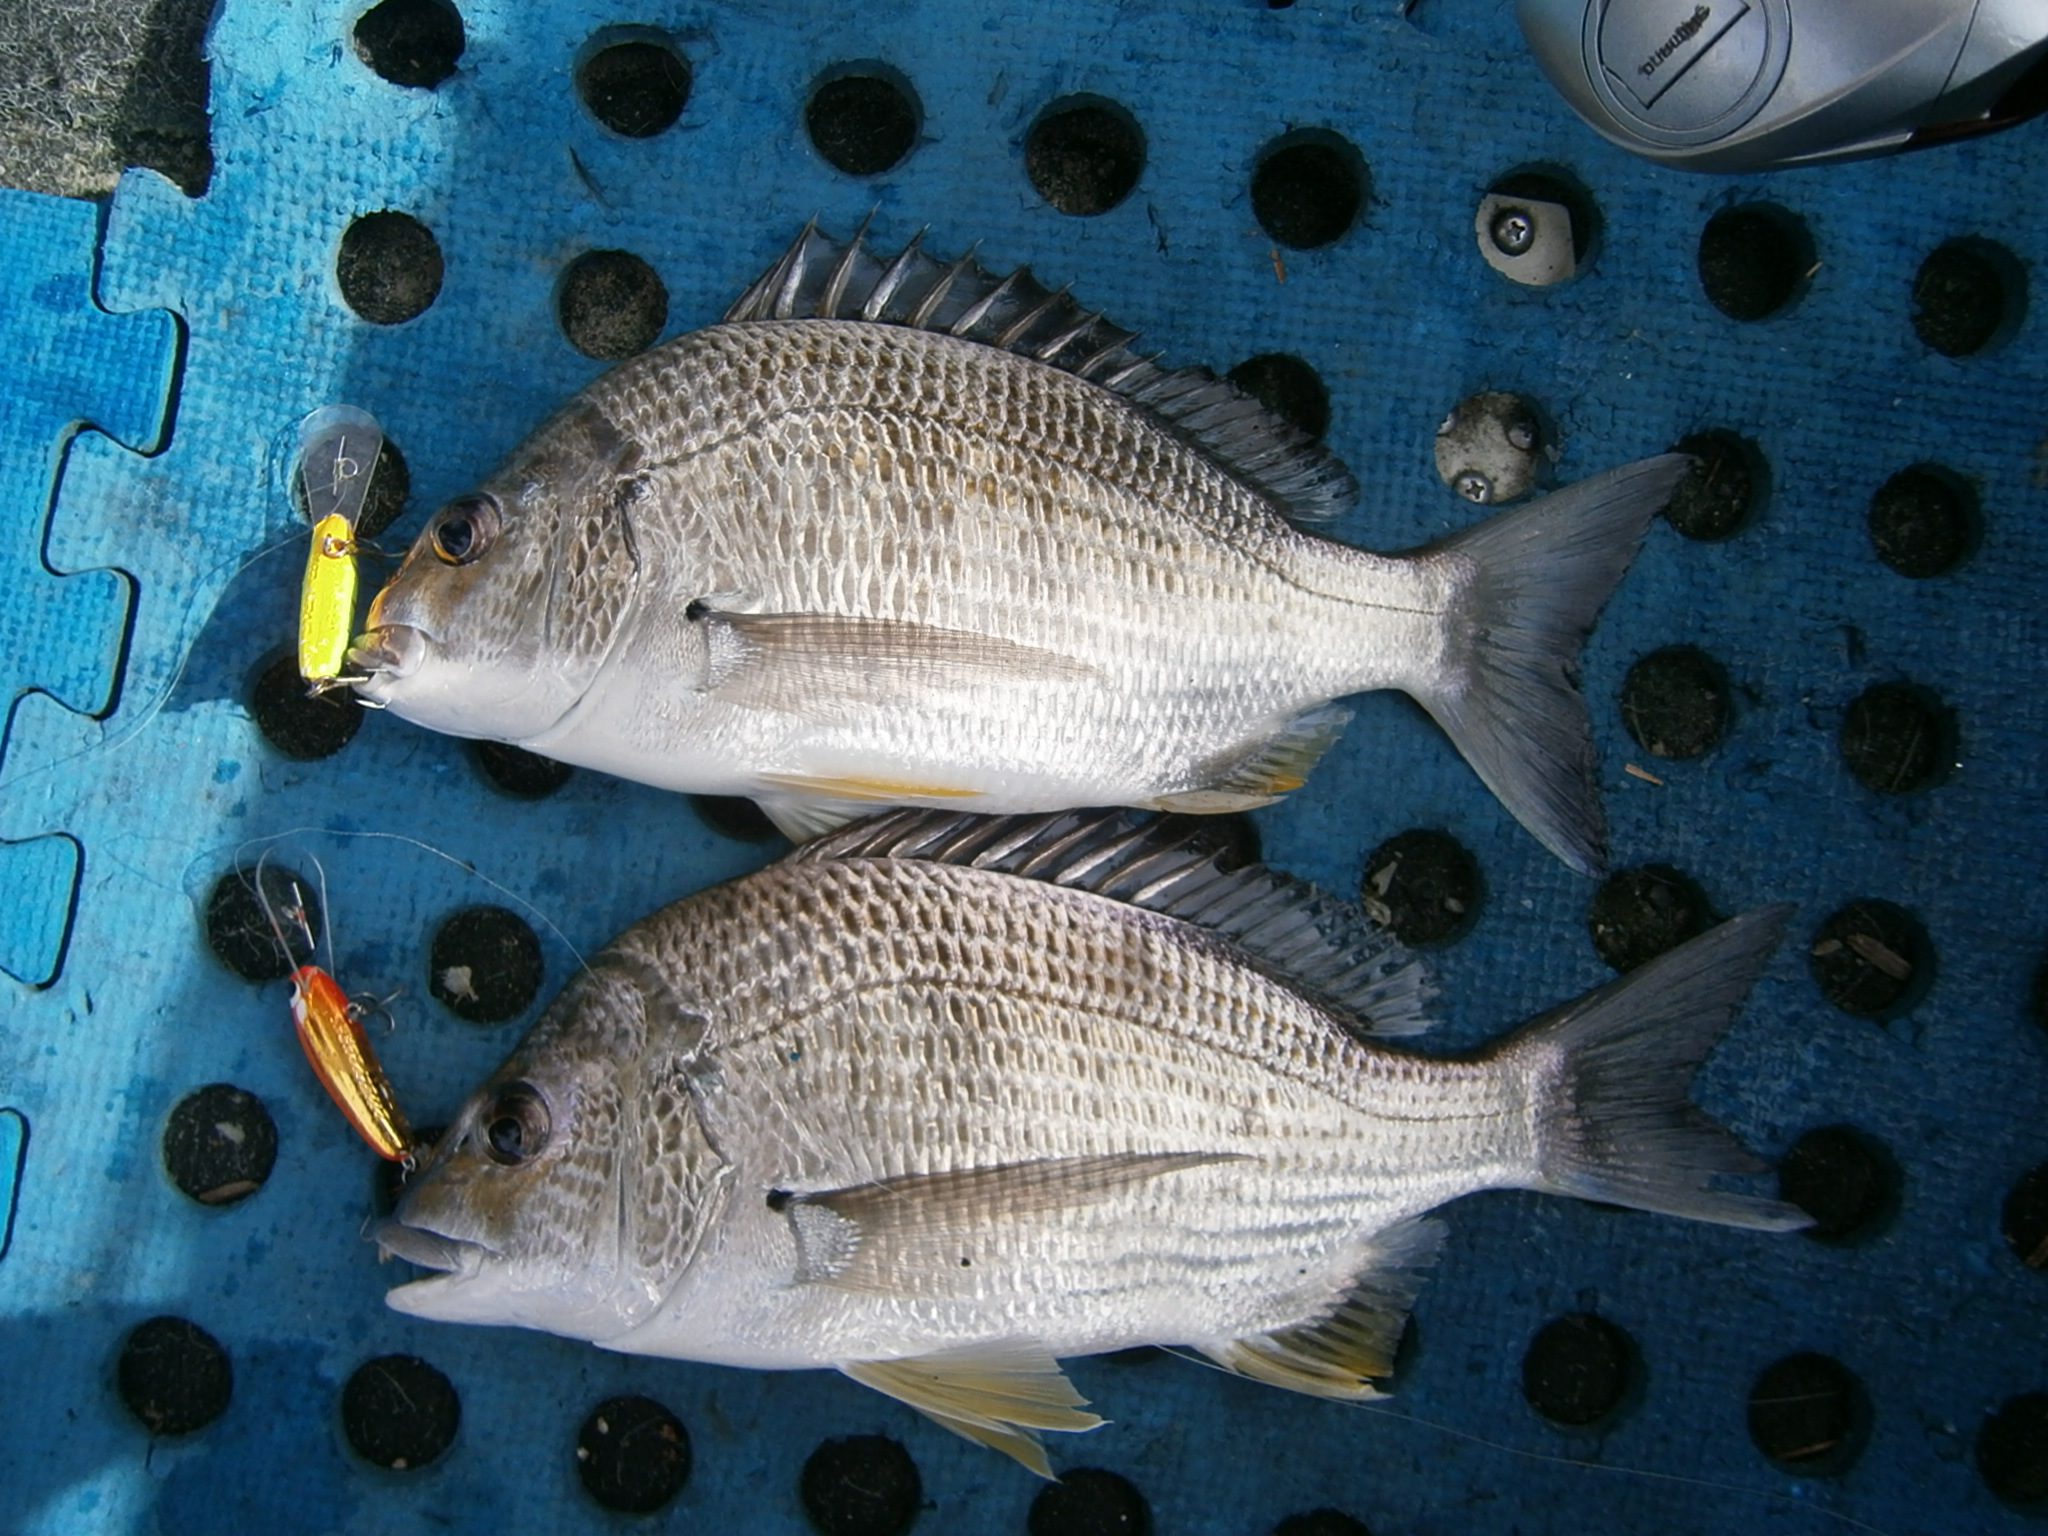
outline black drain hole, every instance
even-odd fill
[[[571,766],[506,743],[478,740],[471,744],[473,755],[480,769],[495,787],[514,798],[529,800],[543,799],[559,791],[574,774]]]
[[[2033,1510],[2048,1503],[2048,1393],[2026,1393],[2008,1399],[1986,1418],[1975,1445],[1978,1472],[1989,1491],[2006,1503]]]
[[[465,30],[458,10],[446,0],[383,0],[360,16],[353,30],[353,44],[358,57],[381,77],[400,86],[432,88],[451,76],[465,48]]]
[[[915,1463],[900,1443],[882,1435],[862,1435],[825,1440],[807,1459],[800,1477],[800,1498],[812,1525],[826,1536],[892,1536],[909,1528],[923,1501],[922,1483]]]
[[[1669,865],[1651,864],[1614,873],[1602,883],[1592,899],[1588,921],[1593,944],[1600,957],[1617,971],[1629,972],[1707,930],[1715,919],[1706,895],[1690,877]]]
[[[1397,835],[1378,846],[1366,860],[1360,899],[1368,915],[1407,944],[1417,946],[1443,945],[1467,933],[1476,920],[1484,890],[1479,866],[1467,849],[1447,833],[1431,829],[1413,829]]]
[[[518,1015],[534,1000],[544,976],[540,944],[528,922],[507,908],[486,905],[462,909],[444,921],[431,944],[429,987],[433,995],[460,1018],[480,1025],[502,1023]]]
[[[2001,1230],[2008,1245],[2024,1265],[2038,1272],[2048,1272],[2048,1163],[2029,1171],[2014,1184],[2002,1206]]]
[[[1730,430],[1715,428],[1691,434],[1674,445],[1674,451],[1691,456],[1695,462],[1675,490],[1663,514],[1670,525],[1683,536],[1698,541],[1718,541],[1737,534],[1755,519],[1769,488],[1768,464],[1756,444]]]
[[[1775,205],[1753,204],[1723,210],[1710,218],[1700,237],[1697,261],[1699,277],[1707,299],[1728,318],[1746,322],[1761,320],[1785,309],[1794,300],[1815,264],[1812,240],[1802,220]]]
[[[283,755],[297,761],[318,761],[335,755],[352,740],[361,726],[364,712],[349,688],[332,688],[313,694],[301,675],[296,654],[286,650],[276,654],[259,668],[251,682],[248,698],[249,710],[264,738]]]
[[[782,835],[753,800],[735,796],[691,795],[690,802],[700,819],[717,834],[747,843],[762,843]]]
[[[1257,823],[1247,811],[1203,817],[1204,830],[1221,852],[1220,866],[1227,870],[1237,869],[1261,862],[1263,855],[1261,835]]]
[[[639,257],[618,249],[585,252],[566,268],[557,293],[558,322],[567,340],[581,353],[597,360],[614,361],[636,355],[654,342],[668,321],[668,291],[655,270]]]
[[[1621,718],[1631,737],[1649,754],[1665,759],[1688,760],[1704,755],[1724,739],[1730,721],[1731,693],[1727,674],[1718,661],[1697,647],[1683,645],[1664,648],[1638,659],[1626,674],[1620,695]]]
[[[1629,1392],[1635,1372],[1636,1350],[1628,1334],[1611,1322],[1592,1313],[1573,1313],[1548,1321],[1532,1338],[1522,1361],[1522,1388],[1525,1398],[1540,1415],[1556,1424],[1577,1428],[1595,1424],[1613,1414]]]
[[[1868,1402],[1860,1382],[1835,1359],[1816,1353],[1801,1353],[1782,1359],[1763,1370],[1750,1391],[1747,1414],[1749,1434],[1759,1450],[1784,1472],[1808,1476],[1834,1476],[1845,1472],[1860,1453],[1869,1422]]]
[[[1054,101],[1042,111],[1025,136],[1024,153],[1027,175],[1040,195],[1057,210],[1075,216],[1098,215],[1115,207],[1132,192],[1144,168],[1147,144],[1135,118],[1118,103],[1096,96],[1074,96]]]
[[[805,106],[805,126],[814,148],[832,167],[852,176],[873,176],[892,169],[907,157],[921,128],[921,105],[906,79],[884,64],[870,62],[840,66],[819,81]]]
[[[1914,916],[1892,903],[1875,898],[1851,902],[1827,918],[1816,933],[1808,953],[1812,971],[1825,997],[1838,1008],[1857,1016],[1882,1020],[1910,1010],[1930,987],[1936,957],[1924,928]]]
[[[580,1429],[576,1448],[577,1470],[585,1490],[603,1507],[631,1514],[650,1514],[670,1502],[686,1485],[694,1463],[690,1439],[681,1421],[663,1405],[642,1395],[609,1398],[593,1410]]]
[[[1276,414],[1319,442],[1327,434],[1330,418],[1329,392],[1314,368],[1296,355],[1268,352],[1249,358],[1230,371],[1228,379]]]
[[[1934,692],[1918,685],[1904,682],[1876,683],[1852,700],[1845,710],[1837,741],[1845,764],[1856,779],[1870,789],[1889,794],[1905,794],[1940,784],[1954,762],[1957,737],[1952,713]]]
[[[1370,169],[1361,154],[1347,141],[1326,131],[1304,130],[1275,139],[1260,153],[1250,188],[1253,213],[1262,229],[1278,244],[1299,250],[1331,245],[1351,229],[1371,193]]]
[[[124,1404],[153,1436],[173,1436],[193,1433],[218,1419],[230,1403],[233,1387],[233,1368],[225,1348],[209,1333],[187,1319],[167,1315],[150,1318],[133,1329],[124,1342],[117,1365],[117,1387]]]
[[[340,1397],[343,1431],[356,1453],[374,1465],[397,1471],[412,1470],[431,1464],[450,1447],[460,1423],[460,1399],[446,1375],[416,1356],[396,1354],[378,1357],[364,1363],[349,1378]]]
[[[1798,1138],[1778,1164],[1779,1197],[1807,1212],[1815,1221],[1806,1231],[1810,1237],[1828,1243],[1847,1243],[1872,1236],[1888,1224],[1899,1208],[1902,1173],[1884,1146],[1851,1126],[1837,1125],[1812,1129]]]
[[[2010,250],[1993,242],[1973,237],[1946,242],[1927,257],[1916,274],[1912,294],[1912,326],[1922,343],[1945,356],[1960,358],[1993,349],[2017,331],[2025,310],[2025,269]]]
[[[1115,1472],[1098,1468],[1081,1468],[1061,1473],[1058,1481],[1042,1486],[1030,1507],[1027,1524],[1028,1536],[1149,1536],[1152,1523],[1148,1504],[1132,1482]]]
[[[336,264],[337,281],[345,302],[356,315],[372,324],[401,325],[425,312],[439,295],[444,273],[442,253],[433,234],[419,221],[406,213],[386,210],[358,217],[342,236]]]
[[[1980,512],[1975,492],[1960,476],[1940,465],[1922,462],[1900,471],[1882,485],[1870,501],[1868,523],[1872,544],[1880,560],[1901,575],[1922,580],[1947,573],[1974,552],[1981,538]]]
[[[662,133],[677,121],[687,103],[692,83],[691,64],[665,40],[651,35],[635,35],[601,46],[585,58],[576,71],[576,86],[580,99],[593,116],[613,131],[629,138],[648,138]]]
[[[233,870],[219,878],[210,894],[205,921],[209,948],[223,964],[248,981],[264,982],[282,979],[297,967],[314,959],[314,947],[307,934],[320,935],[322,915],[316,886],[282,864],[266,860],[261,866],[261,897],[258,892],[258,878],[254,870]],[[285,947],[280,947],[277,931],[282,929]],[[303,913],[303,924],[293,915]]]
[[[201,1088],[181,1099],[167,1119],[160,1147],[166,1172],[181,1191],[199,1203],[216,1206],[236,1203],[259,1190],[273,1171],[277,1150],[277,1130],[260,1098],[232,1084],[216,1083]]]

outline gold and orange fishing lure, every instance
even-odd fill
[[[411,1162],[417,1150],[417,1139],[363,1027],[363,1012],[326,969],[308,962],[292,971],[290,1009],[299,1042],[316,1077],[351,1126],[379,1156],[394,1162]],[[294,953],[263,888],[263,860],[258,861],[254,887],[282,954]],[[316,947],[302,894],[293,882],[293,905],[286,911],[305,938],[308,951]]]
[[[355,531],[384,440],[380,426],[366,413],[352,407],[332,406],[314,412],[301,423],[296,475],[307,513],[313,524],[311,546],[301,588],[298,654],[301,676],[318,691],[343,685],[342,670],[353,635],[358,586]]]
[[[291,1010],[299,1041],[317,1078],[354,1129],[379,1156],[395,1162],[406,1162],[414,1155],[415,1137],[406,1116],[397,1103],[394,1090],[363,1029],[361,1012],[329,973],[310,963],[293,972]]]

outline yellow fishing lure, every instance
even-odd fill
[[[316,685],[335,683],[339,678],[353,632],[358,583],[354,543],[348,518],[332,513],[315,523],[301,594],[298,646],[299,668],[303,679]]]
[[[300,445],[296,471],[307,514],[314,526],[301,591],[298,654],[301,676],[317,690],[339,684],[353,633],[357,588],[355,525],[363,507],[383,442],[382,430],[370,415],[353,407],[333,406],[312,413],[299,425]]]

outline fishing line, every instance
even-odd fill
[[[547,929],[572,955],[581,971],[592,969],[583,953],[553,920],[534,903],[482,871],[474,863],[418,838],[395,832],[368,830],[348,830],[302,825],[277,832],[247,839],[236,847],[236,862],[238,866],[245,852],[258,848],[266,848],[291,837],[324,837],[395,842],[420,850],[454,866],[512,903]],[[321,873],[324,905],[324,869]]]
[[[1430,1430],[1508,1456],[1539,1463],[1792,1504],[1802,1511],[1870,1536],[1896,1536],[1892,1531],[1838,1511],[1806,1501],[1796,1492],[1721,1481],[1686,1474],[1587,1460],[1554,1452],[1537,1451],[1508,1444],[1459,1427],[1381,1403],[1329,1399],[1340,1407],[1361,1411]],[[1164,1353],[1198,1366],[1233,1376],[1237,1374],[1205,1357],[1174,1346],[1159,1346]]]
[[[0,795],[86,756],[117,751],[133,741],[160,713],[186,674],[198,642],[196,633],[183,651],[175,671],[127,730],[113,739],[94,742],[43,765],[0,780]],[[229,587],[245,572],[280,549],[302,542],[303,533],[293,530],[241,560],[216,588],[207,588],[204,583],[229,563],[225,559],[199,575],[201,586],[177,617],[178,630],[181,634],[209,590],[215,606]],[[114,689],[115,700],[105,714],[84,716],[106,728],[121,708],[120,693],[132,664],[124,655]],[[141,601],[141,582],[129,574],[129,580],[135,584],[137,612]],[[124,650],[133,637],[132,630],[124,638]]]

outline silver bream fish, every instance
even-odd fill
[[[1771,1232],[1807,1224],[1796,1208],[1714,1187],[1716,1176],[1758,1166],[1686,1100],[1688,1083],[1774,948],[1786,908],[1736,918],[1468,1058],[1425,1058],[1366,1039],[1422,1028],[1425,985],[1417,966],[1347,907],[1263,866],[1227,869],[1209,832],[1114,812],[999,819],[900,811],[826,837],[762,872],[679,902],[629,929],[568,986],[516,1052],[466,1104],[376,1240],[386,1252],[441,1273],[394,1288],[390,1305],[425,1319],[530,1326],[629,1352],[756,1368],[833,1367],[1046,1474],[1039,1432],[1096,1425],[1056,1361],[1150,1342],[1185,1346],[1244,1376],[1332,1399],[1372,1398],[1444,1228],[1423,1213],[1474,1190],[1524,1187]]]
[[[967,260],[944,266],[913,245],[889,262],[808,231],[717,325],[683,336],[605,374],[535,433],[484,485],[439,509],[376,602],[352,652],[360,696],[410,720],[679,790],[750,796],[797,838],[891,803],[1006,813],[1111,804],[1214,813],[1264,804],[1298,786],[1349,717],[1334,701],[1367,689],[1402,688],[1424,704],[1511,813],[1575,868],[1596,869],[1605,849],[1587,714],[1571,676],[1583,638],[1687,462],[1669,455],[1608,473],[1408,555],[1379,556],[1307,533],[1294,524],[1342,512],[1357,488],[1334,457],[1230,384],[1201,371],[1165,371],[1132,349],[1133,336],[1020,272],[998,279]]]

